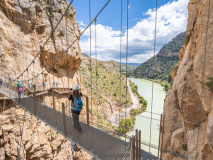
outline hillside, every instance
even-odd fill
[[[179,60],[179,51],[181,47],[182,47],[184,43],[185,37],[186,32],[185,32],[178,35],[174,38],[168,43],[164,45],[156,56],[155,63],[155,72],[153,75],[153,65],[154,57],[150,58],[150,59],[143,63],[132,72],[129,73],[129,76],[132,76],[138,78],[139,78],[160,79],[166,81],[171,82],[172,79],[171,72],[173,68],[177,63]]]
[[[120,93],[120,78],[119,65],[117,62],[113,61],[101,62],[103,61],[97,61],[97,85],[96,82],[96,60],[92,58],[92,72],[93,76],[92,81],[94,86],[105,96],[112,102],[116,104],[117,103],[119,103]],[[82,56],[82,62],[80,67],[80,71],[86,76],[89,81],[91,81],[90,64],[90,58],[86,56]],[[126,98],[126,79],[124,74],[121,74],[121,105],[125,104]],[[85,80],[84,81],[84,85],[89,94],[90,92],[90,87],[89,83]],[[93,95],[97,97],[95,99],[102,98],[98,93],[94,91]],[[127,97],[130,97],[129,91],[128,93]],[[130,104],[131,103],[128,99],[128,103]]]

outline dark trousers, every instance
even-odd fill
[[[74,125],[74,127],[79,131],[83,130],[82,129],[80,125],[79,120],[80,111],[76,111],[72,109],[72,113]]]

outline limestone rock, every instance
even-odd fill
[[[177,151],[182,154],[187,154],[189,159],[196,159],[196,150],[198,150],[197,159],[211,159],[213,152],[213,129],[211,128],[213,125],[213,93],[207,84],[208,80],[208,77],[213,77],[213,53],[213,45],[211,45],[213,37],[213,3],[211,3],[210,10],[211,9],[208,27],[209,29],[207,35],[207,43],[206,40],[206,35],[208,14],[209,0],[191,0],[188,6],[189,14],[187,27],[185,44],[180,51],[180,61],[178,65],[177,73],[173,73],[174,82],[171,89],[168,91],[164,106],[164,113],[166,116],[166,121],[170,121],[170,123],[165,123],[165,130],[163,148]],[[205,69],[203,88],[202,92],[202,83],[204,64],[205,47],[207,48],[206,52]],[[184,142],[188,147],[188,151],[186,152],[181,149]],[[175,159],[175,157],[171,157],[168,153],[163,155],[163,159],[170,156],[170,159]],[[200,132],[197,145],[198,131],[198,127]],[[178,121],[175,119],[182,119],[182,121]],[[182,139],[181,135],[187,139]],[[173,124],[177,124],[175,128]],[[202,94],[202,100],[201,97],[201,92]]]

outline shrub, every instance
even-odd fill
[[[190,35],[189,35],[185,37],[185,41],[184,44],[187,45],[189,43],[190,39]]]
[[[213,88],[213,77],[207,77],[208,82]]]
[[[185,152],[186,151],[188,150],[187,145],[188,144],[182,144],[182,148]]]
[[[177,95],[178,95],[177,88],[174,92],[175,98],[177,99],[178,98]]]
[[[64,31],[60,31],[60,36],[63,37],[64,37],[65,33]]]
[[[176,76],[179,66],[175,66],[173,69],[175,72],[175,74]]]

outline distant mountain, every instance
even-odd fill
[[[140,66],[142,64],[140,63],[127,63],[127,65],[130,66]],[[125,61],[124,63],[123,61],[121,64],[126,65]],[[118,62],[119,64],[121,63],[119,62]]]
[[[135,69],[141,64],[139,63],[128,63],[127,66],[127,73],[131,72]],[[121,63],[121,72],[125,74],[126,72],[126,63]],[[117,62],[119,71],[120,71],[120,63]]]
[[[182,32],[184,33],[181,33],[174,38],[168,43],[164,45],[156,56],[155,59],[155,72],[153,75],[153,63],[154,57],[151,58],[129,73],[129,76],[132,76],[138,78],[160,79],[170,82],[171,82],[172,78],[171,77],[171,72],[173,68],[177,63],[179,60],[179,49],[183,46],[185,38],[186,32]]]
[[[90,56],[86,53],[82,53],[83,56],[88,57]]]

